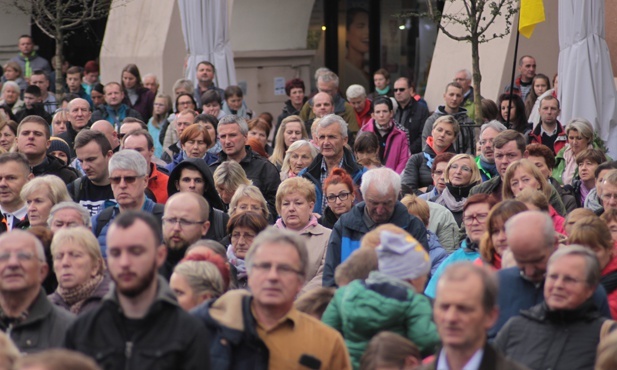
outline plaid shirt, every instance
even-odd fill
[[[326,178],[328,177],[329,173],[325,159],[325,157],[322,157],[320,183],[322,187],[325,182]],[[327,205],[327,201],[325,193],[325,191],[322,197],[322,205],[321,203],[322,208],[321,208],[324,213]],[[338,165],[339,168],[343,168],[343,165],[344,155]]]

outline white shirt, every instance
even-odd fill
[[[462,370],[478,370],[480,366],[483,356],[483,348],[479,348],[474,354],[465,365]],[[447,360],[445,350],[442,350],[439,354],[437,363],[436,370],[450,370]]]
[[[24,204],[24,206],[18,210],[12,213],[10,213],[6,211],[0,206],[0,211],[3,214],[6,221],[7,227],[7,231],[9,231],[13,229],[13,223],[23,219],[27,214],[27,205]]]

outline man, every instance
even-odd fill
[[[128,211],[141,211],[152,213],[160,223],[164,208],[163,204],[158,204],[147,198],[145,192],[147,185],[147,164],[144,158],[140,154],[133,150],[121,150],[110,158],[109,165],[109,178],[114,196],[117,203],[104,209],[92,218],[92,229],[99,242],[103,256],[107,256],[107,251],[106,236],[110,221],[116,218],[118,215]]]
[[[176,118],[173,123],[173,127],[169,127],[168,129],[172,129],[175,127],[178,139],[180,137],[185,128],[193,124],[197,115],[195,111],[188,109],[186,109],[176,114]],[[180,140],[177,140],[176,142],[170,145],[166,148],[161,156],[162,160],[167,163],[171,163],[176,156],[182,151]]]
[[[522,98],[524,102],[529,93],[533,87],[532,85],[532,81],[536,74],[536,59],[529,55],[523,55],[519,60],[519,72],[520,74],[515,81],[515,86],[520,90]]]
[[[154,142],[152,137],[148,131],[143,129],[139,129],[130,132],[124,136],[122,145],[123,149],[128,149],[137,151],[146,160],[148,171],[148,189],[151,191],[155,198],[155,203],[165,204],[168,198],[167,189],[169,176],[158,169],[158,166],[154,163],[151,162],[154,155]]]
[[[323,194],[323,183],[333,169],[337,167],[342,168],[350,174],[356,185],[360,184],[361,178],[366,170],[363,166],[357,164],[351,151],[344,146],[348,143],[348,136],[347,125],[342,118],[333,114],[324,117],[319,121],[317,129],[318,141],[320,148],[320,152],[306,169],[302,170],[299,174],[314,183],[317,197],[315,202],[314,211],[320,214],[325,211],[326,205],[326,198]]]
[[[515,215],[506,222],[505,228],[509,247],[516,262],[516,267],[500,270],[497,277],[501,288],[498,295],[499,316],[496,322],[489,332],[489,337],[494,337],[508,320],[512,317],[517,316],[520,312],[544,301],[543,292],[546,275],[547,263],[552,253],[557,249],[558,241],[551,218],[546,214],[539,211],[528,211]],[[600,286],[593,295],[594,302],[604,316],[611,318],[605,290]]]
[[[394,96],[399,106],[395,114],[394,119],[406,132],[409,143],[410,153],[414,154],[422,151],[423,144],[422,141],[422,132],[426,121],[429,116],[428,108],[414,99],[415,91],[415,87],[407,77],[401,77],[394,82]]]
[[[48,61],[44,58],[38,55],[34,49],[34,45],[32,37],[28,35],[23,35],[19,37],[18,46],[20,53],[10,60],[16,62],[21,66],[25,79],[29,79],[35,70],[42,70],[48,74],[52,71]]]
[[[461,85],[456,82],[451,82],[447,84],[445,92],[443,96],[444,98],[445,105],[439,106],[437,109],[425,122],[422,133],[422,147],[425,148],[427,144],[427,138],[431,136],[434,122],[439,118],[446,115],[450,115],[454,117],[460,125],[470,125],[474,124],[473,120],[468,117],[466,109],[461,106],[463,99],[463,89]]]
[[[239,163],[245,171],[247,178],[251,180],[253,184],[260,189],[267,202],[270,213],[275,220],[277,216],[275,204],[276,193],[280,182],[280,176],[275,166],[266,159],[251,150],[250,146],[246,145],[248,133],[248,127],[246,121],[242,118],[235,115],[227,115],[219,121],[217,129],[218,135],[223,149],[219,154],[219,160],[209,166],[213,173],[221,163],[227,160],[232,160]]]
[[[50,126],[52,123],[52,117],[45,109],[42,104],[41,91],[38,87],[33,85],[29,85],[24,92],[23,100],[25,105],[23,109],[17,112],[15,116],[17,122],[21,122],[26,116],[34,115],[42,117]]]
[[[103,133],[93,130],[84,130],[78,134],[75,143],[75,150],[77,154],[77,160],[85,175],[68,184],[67,189],[73,200],[87,209],[92,217],[104,209],[117,203],[110,183],[108,169],[109,161],[113,154],[109,142]]]
[[[64,344],[66,348],[81,352],[95,359],[99,365],[107,369],[211,369],[208,351],[208,333],[201,322],[181,309],[164,278],[158,276],[157,270],[166,259],[166,249],[161,240],[159,223],[153,216],[142,212],[126,212],[119,216],[108,229],[107,238],[109,244],[108,269],[114,284],[99,307],[80,316],[66,333]]]
[[[603,209],[597,213],[602,213],[607,210],[613,209],[617,209],[617,170],[609,170],[604,176],[604,181],[601,186],[601,195],[598,195],[602,201]]]
[[[421,369],[450,369],[455,370],[464,369],[495,370],[522,370],[526,368],[508,359],[500,352],[487,342],[486,331],[493,325],[498,315],[497,298],[498,284],[492,272],[468,262],[460,262],[449,266],[439,280],[434,307],[434,320],[441,338],[443,346],[433,363]]]
[[[474,90],[472,84],[472,74],[468,69],[463,69],[456,72],[453,82],[460,84],[463,90],[463,101],[461,106],[467,110],[467,114],[469,118],[473,121],[475,117]]]
[[[327,93],[331,96],[334,107],[334,113],[343,118],[348,125],[350,133],[353,138],[360,128],[357,121],[355,112],[351,104],[345,101],[338,92],[339,84],[339,78],[334,72],[329,71],[319,75],[317,79],[317,87],[319,92]],[[310,119],[314,119],[315,115],[312,110],[313,103],[313,99],[309,99],[302,108],[300,112],[300,116],[305,122]]]
[[[92,114],[88,101],[80,98],[77,98],[70,101],[68,105],[68,117],[70,124],[67,128],[67,131],[59,135],[69,146],[71,149],[71,159],[75,157],[74,146],[75,139],[78,133],[85,128],[88,128]]]
[[[104,86],[105,104],[97,107],[92,116],[93,121],[106,120],[112,124],[119,132],[123,120],[128,117],[136,118],[142,120],[141,114],[123,103],[124,97],[124,92],[121,85],[116,82],[110,82]]]
[[[168,202],[165,206],[164,214],[162,219],[163,225],[163,241],[167,249],[167,257],[165,262],[158,272],[167,279],[170,278],[174,268],[184,256],[188,247],[199,240],[206,235],[210,227],[209,217],[210,211],[210,207],[206,200],[200,195],[190,192],[181,192],[170,197]]]
[[[27,157],[33,176],[52,175],[56,175],[67,184],[76,179],[78,175],[76,170],[68,166],[62,161],[55,157],[46,153],[50,145],[50,131],[48,123],[42,118],[38,116],[28,116],[23,119],[19,125],[17,131],[17,147],[18,151]]]
[[[10,152],[1,154],[0,155],[0,233],[16,229],[26,229],[30,226],[27,216],[27,206],[24,200],[20,196],[21,188],[35,176],[30,171],[29,162],[23,154]]]
[[[41,351],[50,348],[60,346],[68,327],[74,319],[73,315],[64,309],[51,304],[41,285],[47,274],[49,269],[45,259],[45,255],[42,243],[32,234],[21,230],[15,230],[0,235],[0,329],[8,335],[21,352],[30,353]]]
[[[74,202],[68,201],[65,202],[61,202],[52,207],[48,221],[48,225],[50,229],[54,233],[63,228],[77,227],[80,226],[88,228],[91,228],[91,217],[89,211],[82,206]]]
[[[215,73],[216,73],[214,65],[208,61],[201,61],[197,66],[196,71],[196,75],[197,83],[194,90],[193,95],[198,107],[202,106],[201,98],[202,94],[207,91],[212,89],[218,92],[221,97],[225,96],[224,90],[215,86],[214,83]]]
[[[584,207],[592,210],[599,215],[603,214],[605,209],[604,206],[603,196],[604,192],[604,185],[607,184],[606,179],[617,167],[617,161],[611,161],[600,164],[596,169],[594,173],[596,180],[596,187],[590,191],[585,201]],[[610,189],[612,194],[617,194],[617,178],[612,177],[609,187],[614,186]],[[608,203],[613,203],[616,199],[611,199],[611,196],[607,196]],[[612,204],[613,209],[617,207],[617,204]]]
[[[42,70],[34,70],[30,79],[30,84],[39,87],[41,94],[41,98],[45,109],[51,116],[56,111],[57,107],[57,101],[54,94],[49,93],[50,86],[50,82],[48,74]]]
[[[346,260],[353,251],[359,248],[362,236],[382,224],[391,223],[402,228],[414,237],[428,251],[427,232],[422,220],[408,213],[407,209],[398,199],[401,186],[399,174],[390,169],[384,167],[367,171],[362,177],[361,191],[364,201],[356,205],[347,213],[341,216],[332,230],[326,254],[323,277],[323,286],[335,286],[334,273],[337,266]]]
[[[90,130],[97,131],[103,133],[110,143],[112,152],[116,153],[116,152],[120,150],[120,141],[118,132],[115,130],[113,125],[109,122],[105,120],[100,120],[93,123]]]
[[[564,147],[568,139],[563,127],[557,119],[560,113],[560,105],[558,100],[551,95],[548,95],[540,101],[540,106],[539,110],[540,114],[540,122],[529,135],[529,143],[540,143],[552,149],[555,155]]]
[[[496,120],[493,120],[481,126],[479,141],[481,147],[480,151],[480,155],[476,157],[476,163],[481,174],[482,182],[487,181],[494,177],[499,175],[495,162],[493,144],[496,136],[507,129],[503,124]]]
[[[158,93],[158,90],[160,86],[160,85],[157,79],[156,75],[152,74],[153,73],[149,73],[145,75],[144,75],[142,79],[143,84],[145,88],[149,89],[154,95],[155,97]]]
[[[304,285],[308,261],[308,253],[304,240],[298,235],[288,231],[271,228],[264,231],[256,237],[245,259],[247,268],[250,293],[245,290],[236,290],[230,291],[219,298],[197,308],[194,312],[215,335],[210,345],[211,363],[213,369],[241,368],[249,368],[258,370],[291,368],[334,369],[351,369],[349,356],[342,337],[338,332],[306,314],[301,313],[294,308],[294,300]]]
[[[120,128],[118,136],[120,141],[130,132],[141,129],[147,130],[148,125],[141,120],[136,118],[131,117],[127,117],[122,121],[122,125]]]
[[[354,84],[355,85],[350,85],[346,91],[346,95],[347,99],[354,109],[356,114],[356,118],[358,123],[361,129],[372,117],[373,109],[371,101],[367,97],[364,87],[360,85]]]
[[[73,66],[68,69],[66,73],[66,85],[68,89],[68,94],[74,94],[78,96],[83,99],[87,100],[91,108],[93,105],[91,98],[82,85],[83,73],[81,67]]]

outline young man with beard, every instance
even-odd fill
[[[103,369],[210,369],[209,353],[205,349],[209,347],[208,333],[202,323],[181,309],[166,281],[156,273],[165,260],[167,249],[161,242],[160,228],[156,219],[147,213],[129,211],[118,216],[109,228],[107,236],[109,251],[107,262],[110,275],[115,283],[99,308],[83,315],[69,328],[65,340],[65,347],[85,354],[95,359]]]

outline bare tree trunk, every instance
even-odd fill
[[[483,123],[482,107],[481,102],[481,85],[482,77],[480,71],[479,42],[478,44],[477,39],[472,37],[471,41],[472,47],[472,70],[474,93],[475,120],[477,126]]]
[[[63,75],[62,71],[63,61],[64,63],[63,53],[64,33],[62,29],[62,15],[61,10],[62,0],[56,0],[56,8],[55,31],[55,42],[56,46],[55,61],[55,80],[54,82],[56,86],[56,99],[59,105],[64,93],[63,89],[64,85]]]

